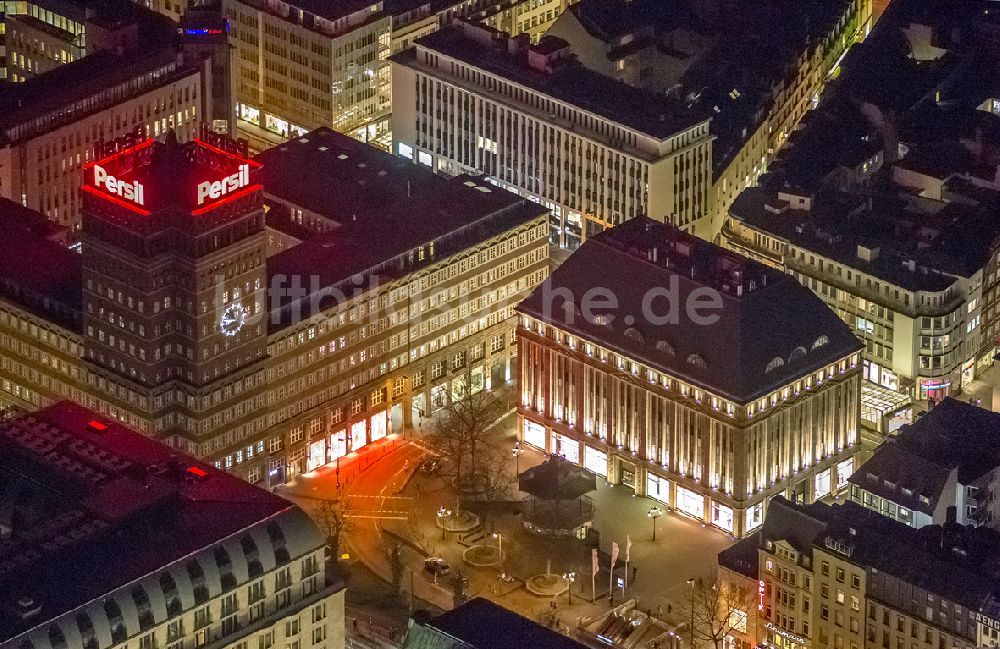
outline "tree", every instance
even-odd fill
[[[457,569],[452,574],[449,580],[449,584],[452,590],[453,602],[456,607],[465,602],[467,598],[465,594],[466,578],[462,570]]]
[[[405,566],[403,555],[403,544],[397,540],[386,535],[383,541],[383,548],[389,565],[392,590],[394,596],[399,597],[402,592],[402,583]]]
[[[350,507],[346,500],[340,499],[338,500],[322,500],[317,504],[315,517],[317,524],[326,536],[326,543],[336,561],[340,556],[340,549],[343,538],[352,528],[352,523],[350,517]]]
[[[496,458],[500,449],[500,439],[493,426],[508,409],[509,402],[498,393],[479,388],[468,389],[471,381],[467,373],[463,387],[453,389],[451,397],[433,421],[428,439],[429,445],[451,465],[456,479],[456,487],[460,490],[471,488],[478,490],[483,488],[491,472],[489,468]]]
[[[726,637],[734,633],[745,633],[749,613],[756,604],[751,589],[721,579],[717,570],[711,573],[707,579],[697,579],[693,587],[693,592],[685,607],[684,620],[693,620],[693,637],[696,645],[708,645],[717,649],[721,649]]]

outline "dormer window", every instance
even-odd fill
[[[690,364],[703,369],[707,369],[707,363],[704,358],[697,354],[692,354],[687,357],[687,362]]]

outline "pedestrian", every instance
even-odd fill
[[[355,633],[356,634],[358,630],[358,619],[354,618],[352,622],[353,629]]]
[[[632,582],[635,582],[637,572],[637,568],[636,566],[632,566],[632,577],[631,575]]]

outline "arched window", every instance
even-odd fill
[[[784,365],[784,360],[779,357],[775,357],[766,365],[765,373],[769,373],[774,370]]]
[[[812,350],[815,350],[829,343],[829,338],[825,335],[821,335],[814,341],[811,347]]]
[[[602,326],[609,326],[612,320],[612,316],[608,314],[599,314],[594,317],[594,324]]]
[[[791,363],[805,356],[806,355],[806,351],[804,347],[800,346],[792,350],[788,362]]]
[[[696,354],[692,354],[687,357],[688,363],[700,368],[707,368],[707,363],[700,355]]]

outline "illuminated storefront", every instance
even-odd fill
[[[669,492],[670,484],[668,480],[650,472],[647,476],[646,495],[650,498],[669,505]]]
[[[370,418],[371,426],[370,431],[370,441],[373,442],[384,438],[388,434],[387,411],[382,411],[377,413]]]
[[[919,399],[929,399],[935,401],[939,401],[945,397],[950,393],[951,382],[943,379],[920,379],[919,384]]]
[[[525,420],[523,430],[523,441],[544,451],[546,450],[546,434],[545,427],[540,424],[529,420]]]
[[[341,457],[346,456],[348,452],[347,439],[347,432],[345,428],[329,435],[328,452],[328,461],[332,462]]]
[[[366,433],[366,424],[364,419],[351,425],[351,440],[350,451],[356,451],[363,447],[367,444]]]
[[[562,456],[567,460],[576,464],[580,464],[580,442],[570,437],[553,432],[554,453]]]
[[[259,126],[260,124],[260,112],[257,108],[244,104],[239,104],[239,115],[240,119]]]
[[[838,492],[847,487],[848,483],[848,479],[854,471],[854,460],[852,458],[840,462],[837,466],[837,477],[836,490]]]
[[[607,453],[598,449],[586,445],[584,452],[584,468],[604,477],[607,477],[608,460]]]
[[[828,468],[816,474],[814,481],[814,499],[819,499],[831,494],[831,469]]]
[[[748,533],[753,530],[759,527],[763,524],[764,516],[764,503],[757,503],[745,509],[745,518],[744,533]]]
[[[448,393],[447,384],[439,384],[441,385],[434,386],[431,391],[431,412],[435,412],[447,406],[448,402]]]
[[[711,524],[727,532],[732,533],[734,529],[734,512],[732,508],[713,500],[711,504]]]
[[[268,113],[265,117],[265,128],[274,133],[282,136],[287,137],[289,133],[289,126],[287,121]]]
[[[470,384],[470,390],[471,394],[476,394],[486,387],[486,375],[483,366],[480,365],[473,369],[470,376],[471,379]]]
[[[677,488],[676,506],[677,510],[700,520],[704,520],[704,496],[686,488],[679,486]]]
[[[452,401],[459,401],[463,399],[467,396],[467,387],[468,385],[466,377],[462,376],[453,379],[451,389]]]
[[[320,439],[310,443],[308,448],[307,465],[307,471],[312,471],[326,463],[326,443],[325,439]]]

